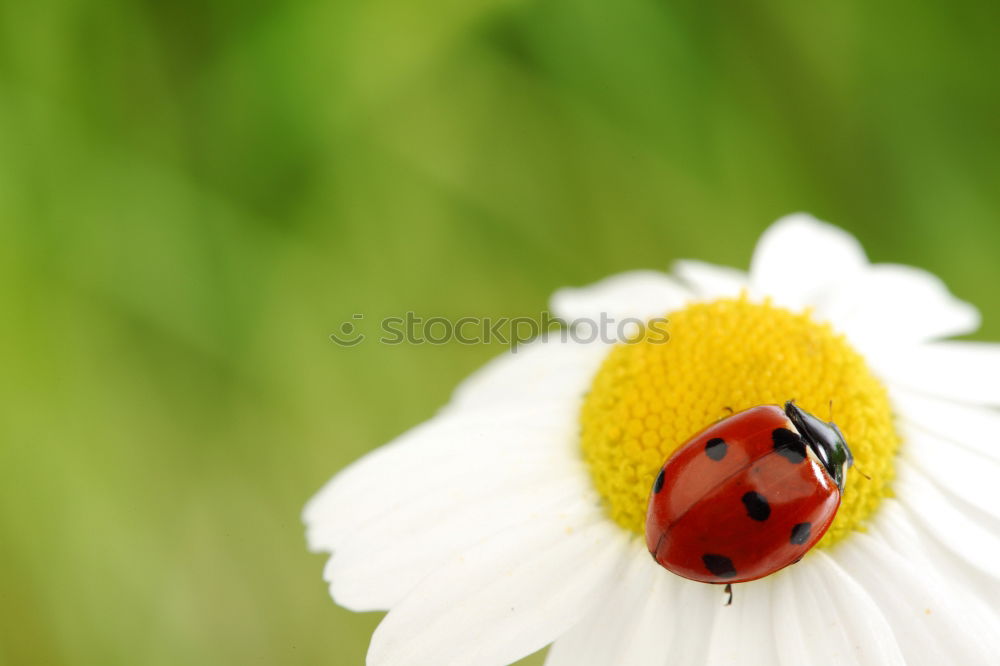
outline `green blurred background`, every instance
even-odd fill
[[[980,2],[727,3],[620,1],[409,0],[244,2],[52,1],[0,3],[0,660],[4,664],[360,664],[378,614],[351,615],[331,603],[321,578],[324,557],[306,553],[299,515],[302,504],[338,468],[432,414],[457,381],[502,347],[333,345],[327,336],[357,312],[369,323],[394,314],[538,316],[553,288],[689,256],[746,267],[756,235],[780,214],[803,209],[847,227],[860,237],[874,259],[924,265],[984,310],[983,338],[1000,338],[1000,99],[996,37],[1000,5]]]

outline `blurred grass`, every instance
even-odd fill
[[[744,267],[760,229],[782,213],[805,209],[856,232],[874,259],[926,266],[985,312],[981,338],[1000,338],[1000,202],[996,6],[978,2],[759,4],[481,0],[333,2],[49,2],[0,4],[0,540],[0,664],[358,664],[378,615],[354,615],[333,606],[320,579],[323,558],[306,553],[298,514],[303,503],[336,469],[430,415],[459,380],[500,347],[334,347],[326,336],[357,311],[376,319],[410,310],[426,315],[535,315],[553,288],[688,256]]]

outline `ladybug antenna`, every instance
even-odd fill
[[[853,468],[865,478],[869,481],[871,481],[872,477],[870,476],[857,466],[858,465],[854,463]]]
[[[726,406],[722,408],[726,410],[731,414],[729,415],[733,415],[735,412],[733,408],[729,406]]]
[[[724,594],[728,594],[728,599],[724,605],[728,606],[732,605],[733,598],[732,583],[727,583],[724,588]]]
[[[829,401],[829,422],[833,422],[834,421],[833,414],[833,400],[832,397]]]

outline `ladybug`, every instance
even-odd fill
[[[823,421],[789,401],[783,406],[761,405],[722,419],[688,440],[667,459],[655,480],[649,499],[645,531],[647,546],[654,559],[666,569],[685,578],[706,583],[725,584],[732,600],[730,584],[762,578],[798,561],[823,536],[835,517],[844,487],[846,471],[854,459],[837,425]]]

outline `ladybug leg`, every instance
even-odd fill
[[[728,599],[724,605],[729,607],[732,603],[733,599],[732,583],[726,583],[724,590],[724,594],[728,594]]]

